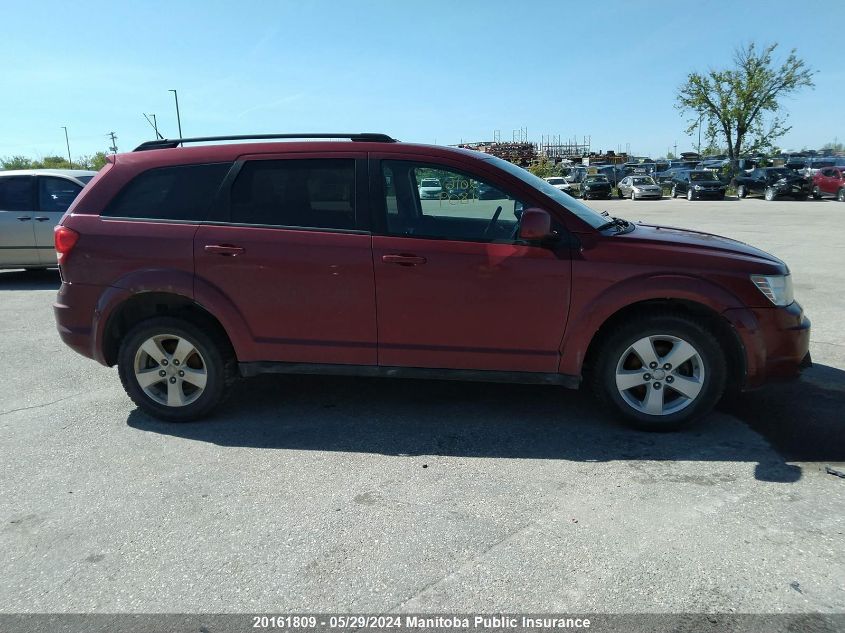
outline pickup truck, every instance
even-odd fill
[[[780,197],[788,196],[798,200],[805,200],[810,193],[810,184],[807,180],[788,168],[782,167],[772,167],[768,168],[756,168],[747,175],[735,177],[734,182],[738,198],[742,199],[753,194],[763,195],[768,202]]]

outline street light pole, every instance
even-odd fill
[[[71,155],[69,144],[68,132],[66,126],[62,126],[62,130],[63,128],[65,133],[66,139],[66,143],[68,155],[68,162],[71,168],[73,168],[72,160]]]
[[[168,90],[174,94],[176,110],[177,117],[177,121],[179,136],[180,140],[182,137],[181,122],[180,115],[178,97],[177,91],[174,89]]]

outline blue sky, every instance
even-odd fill
[[[0,42],[0,88],[5,116],[0,118],[0,156],[65,154],[63,125],[68,127],[73,156],[108,148],[107,132],[115,131],[122,152],[154,136],[142,113],[155,113],[165,136],[178,136],[172,88],[178,89],[184,136],[295,131],[381,131],[407,141],[447,144],[492,138],[494,129],[510,139],[515,129],[527,128],[529,139],[540,140],[540,135],[591,136],[593,149],[626,149],[641,155],[662,156],[676,141],[681,152],[697,143],[683,134],[684,120],[673,107],[674,93],[689,72],[728,64],[734,47],[750,41],[779,43],[782,55],[793,47],[818,73],[815,87],[785,102],[793,129],[782,141],[783,148],[815,147],[845,136],[845,56],[843,52],[844,2],[707,2],[560,2],[477,0],[410,2],[399,0],[272,1],[268,0],[110,2],[7,2],[3,8],[4,35]]]

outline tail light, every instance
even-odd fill
[[[58,257],[58,263],[62,264],[74,247],[77,242],[79,237],[79,233],[65,226],[59,225],[54,228],[54,242]]]

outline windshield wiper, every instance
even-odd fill
[[[596,228],[597,231],[602,231],[608,228],[615,226],[621,228],[627,228],[630,224],[630,222],[626,220],[614,217],[613,216],[612,220],[605,223]]]

